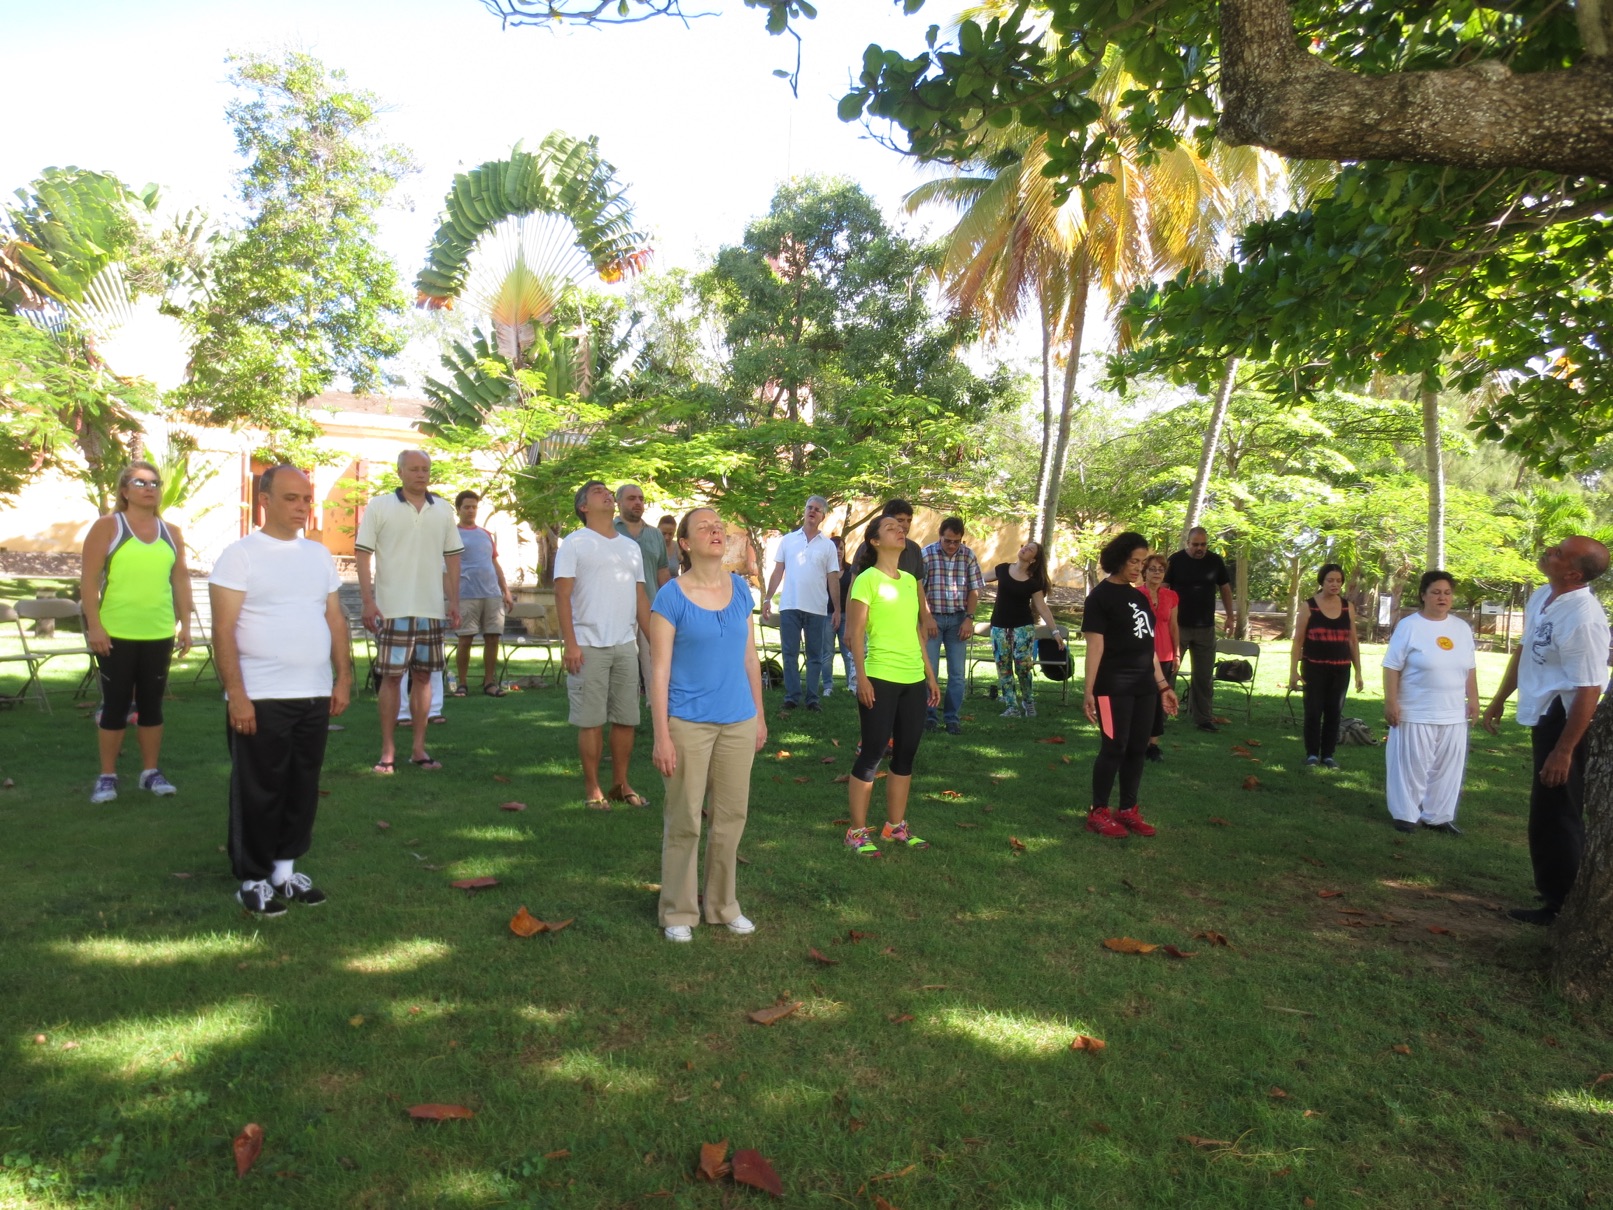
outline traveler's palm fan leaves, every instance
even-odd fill
[[[135,194],[117,179],[103,174],[68,168],[48,170],[28,187],[15,192],[21,204],[6,207],[0,229],[0,306],[9,311],[41,309],[51,303],[66,304],[81,301],[92,278],[121,255],[134,227],[133,209],[150,207],[155,198]]]

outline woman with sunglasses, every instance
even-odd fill
[[[163,700],[178,627],[178,654],[182,657],[190,648],[191,589],[181,532],[160,518],[161,482],[156,466],[139,460],[122,469],[116,484],[114,511],[93,523],[84,540],[80,589],[87,645],[97,656],[102,694],[98,733],[100,770],[90,801],[97,804],[113,801],[118,795],[117,765],[132,702],[135,707],[141,766],[138,787],[161,797],[177,791],[158,765],[163,731]]]

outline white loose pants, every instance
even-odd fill
[[[1432,724],[1403,722],[1389,729],[1386,748],[1388,810],[1393,818],[1407,822],[1435,824],[1451,822],[1455,817],[1465,769],[1469,729],[1467,724]]]

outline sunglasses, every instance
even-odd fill
[[[161,485],[160,481],[155,479],[133,478],[128,481],[129,486],[136,488],[159,488]]]

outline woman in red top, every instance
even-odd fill
[[[1154,632],[1156,651],[1163,675],[1169,683],[1174,684],[1179,650],[1178,594],[1164,583],[1168,562],[1162,554],[1151,554],[1144,565],[1141,589],[1149,599],[1155,619]],[[1164,759],[1159,743],[1164,731],[1165,715],[1163,705],[1159,704],[1156,709],[1151,738],[1145,753],[1146,760],[1158,762]]]
[[[1291,654],[1291,686],[1303,686],[1305,766],[1338,769],[1334,755],[1338,741],[1343,706],[1353,665],[1356,692],[1364,691],[1357,635],[1349,603],[1341,594],[1345,576],[1339,564],[1324,564],[1318,575],[1319,592],[1305,601],[1299,612]]]

